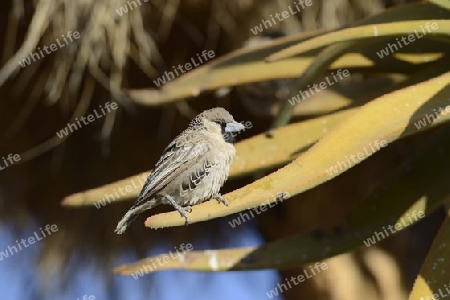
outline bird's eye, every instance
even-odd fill
[[[225,125],[225,122],[217,120],[215,121],[214,122],[221,126]]]

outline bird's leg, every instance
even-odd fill
[[[186,221],[184,225],[188,225],[190,221],[189,218],[188,213],[192,212],[192,208],[191,206],[187,206],[183,207],[176,203],[174,199],[170,195],[164,194],[166,195],[163,195],[174,208],[180,213],[182,217],[184,217]]]
[[[229,204],[227,200],[219,193],[216,194],[212,197],[216,199],[217,199],[219,204],[222,203],[226,206],[230,205]]]

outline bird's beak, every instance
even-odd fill
[[[245,130],[245,126],[242,124],[235,121],[232,122],[228,123],[227,123],[225,127],[225,131],[230,133],[234,132],[238,132],[242,130]]]

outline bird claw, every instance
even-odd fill
[[[168,195],[163,195],[174,208],[180,213],[182,217],[184,217],[186,221],[184,225],[188,225],[190,221],[188,214],[188,213],[192,212],[192,208],[191,206],[187,206],[183,207],[176,203],[174,199],[170,196]]]
[[[219,204],[222,203],[226,206],[230,205],[229,204],[227,200],[219,193],[220,194],[218,194],[213,198],[216,198]]]
[[[183,217],[185,217],[185,226],[187,226],[190,222],[190,220],[188,216],[187,215]]]
[[[181,215],[181,216],[185,218],[185,226],[187,226],[190,222],[190,220],[188,214],[192,212],[192,207],[190,206],[183,207],[179,206],[180,207],[176,207],[176,208]]]

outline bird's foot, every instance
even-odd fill
[[[227,200],[219,193],[215,195],[214,198],[217,199],[219,204],[222,203],[226,206],[230,205],[229,204]]]
[[[187,214],[192,212],[192,207],[190,206],[180,207],[182,206],[178,206],[174,208],[178,209],[177,210],[181,215],[181,216],[185,218],[185,226],[187,226],[190,222],[189,215]]]
[[[181,215],[181,216],[185,218],[185,225],[188,225],[190,221],[188,214],[188,213],[192,212],[192,208],[191,206],[187,206],[183,207],[178,204],[174,199],[174,198],[166,194],[164,196],[167,200]]]

